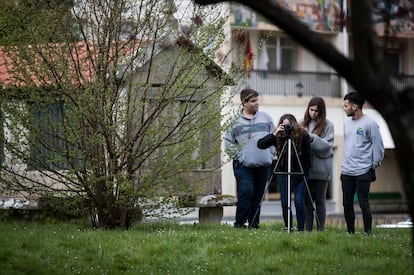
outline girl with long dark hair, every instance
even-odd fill
[[[305,192],[306,224],[306,231],[312,231],[314,219],[316,220],[316,227],[318,231],[323,231],[325,227],[326,213],[326,198],[329,180],[331,176],[333,161],[334,124],[326,118],[326,108],[325,101],[320,97],[313,97],[309,102],[304,115],[304,119],[301,124],[308,132],[310,136],[312,156],[311,160],[312,166],[309,171],[308,183],[309,193]],[[314,210],[316,211],[314,215]]]
[[[257,146],[261,149],[265,149],[275,145],[277,153],[278,161],[278,166],[276,167],[277,177],[280,187],[281,202],[285,227],[288,228],[288,215],[292,215],[291,210],[288,214],[288,198],[290,199],[290,194],[288,194],[287,182],[288,162],[291,161],[291,186],[291,190],[294,194],[294,200],[296,213],[297,227],[298,231],[304,231],[305,215],[304,199],[305,189],[305,180],[310,167],[310,138],[306,130],[300,125],[292,114],[285,114],[280,117],[278,125],[274,132],[258,140]],[[297,156],[292,148],[292,154],[289,160],[287,150],[282,148],[286,145],[289,137],[296,148]]]

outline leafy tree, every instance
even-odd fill
[[[46,42],[58,42],[61,37],[60,33],[64,32],[68,33],[68,26],[66,21],[71,17],[70,9],[73,1],[69,0],[3,0],[0,9],[0,45],[5,45],[28,44],[32,43],[31,39],[33,34],[37,33],[37,29],[44,28],[50,33],[53,34],[46,37],[52,40]]]
[[[53,21],[31,27],[30,44],[3,48],[9,75],[3,82],[2,105],[4,130],[3,141],[6,152],[1,174],[3,191],[51,202],[50,197],[80,198],[94,226],[103,228],[128,227],[143,216],[158,215],[166,216],[178,210],[176,196],[184,194],[198,194],[208,192],[220,193],[220,129],[221,95],[229,79],[212,60],[223,38],[221,30],[225,19],[218,15],[217,8],[205,10],[188,6],[177,8],[172,1],[138,1],[122,0],[73,1],[72,16],[65,17],[65,31],[51,32],[45,26]],[[180,25],[179,19],[194,18],[197,24]],[[73,33],[79,33],[75,41]]]
[[[351,29],[354,53],[353,59],[345,56],[341,53],[329,42],[300,21],[289,12],[273,0],[253,1],[241,0],[236,2],[247,6],[261,14],[311,52],[332,67],[342,76],[357,90],[364,94],[368,101],[382,114],[389,126],[396,145],[396,150],[409,210],[410,216],[414,218],[414,159],[414,135],[412,126],[414,122],[414,113],[411,108],[414,104],[414,87],[401,88],[392,84],[386,61],[379,46],[376,33],[374,29],[372,0],[359,0],[351,1]],[[194,2],[202,5],[215,4],[227,1],[201,0],[194,0]],[[385,9],[382,18],[388,27],[391,18],[390,9]],[[391,2],[385,1],[387,7]],[[411,234],[414,240],[414,229]]]

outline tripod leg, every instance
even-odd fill
[[[312,215],[313,213],[318,221],[319,221],[319,219],[316,211],[315,202],[312,195],[308,185],[307,176],[304,172],[299,156],[295,145],[296,144],[292,143],[293,150],[300,168],[300,174],[302,175],[306,190],[306,194],[308,195],[303,197],[305,197],[305,200],[307,196],[309,199],[310,205],[312,211]],[[313,225],[313,216],[311,221],[312,223]]]
[[[270,175],[266,183],[266,184],[261,200],[260,200],[258,208],[257,208],[253,217],[253,220],[255,220],[259,214],[259,211],[262,205],[264,199],[268,191],[270,183],[271,183],[273,179],[273,175],[277,173],[277,169],[279,166],[281,160],[280,156],[277,160],[273,170]],[[282,149],[281,153],[282,155],[286,148],[286,143],[285,143]]]
[[[307,231],[312,231],[314,219],[315,219],[317,228],[318,231],[322,231],[325,229],[326,209],[326,196],[328,185],[328,181],[322,180],[317,180],[313,179],[308,181],[308,193],[305,197],[306,219],[306,223],[305,221]]]
[[[312,231],[313,229],[314,212],[315,210],[313,207],[313,203],[310,198],[308,194],[306,194],[305,197],[305,209],[306,213],[305,222],[305,227],[306,231]]]
[[[285,226],[285,230],[289,230],[292,231],[292,227],[290,226],[289,225],[288,219],[289,221],[289,218],[291,222],[292,218],[292,213],[291,209],[290,209],[286,206],[282,206],[283,219],[284,221]],[[288,213],[291,216],[289,217],[288,218]]]

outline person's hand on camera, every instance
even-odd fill
[[[273,132],[273,133],[275,136],[279,134],[281,132],[283,133],[285,130],[285,126],[282,124],[280,124]]]

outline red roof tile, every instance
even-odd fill
[[[20,51],[17,47],[11,48],[0,47],[0,85],[5,86],[20,86],[35,85],[40,86],[49,85],[53,83],[59,83],[59,81],[69,81],[73,84],[78,85],[95,78],[97,67],[95,60],[97,60],[96,53],[94,47],[84,42],[79,42],[75,44],[51,44],[44,46],[30,46]],[[132,45],[129,50],[117,51],[118,56],[123,56],[130,55],[136,45]],[[116,51],[109,51],[108,57],[113,63],[114,57],[112,54]],[[24,67],[25,63],[32,63]]]

